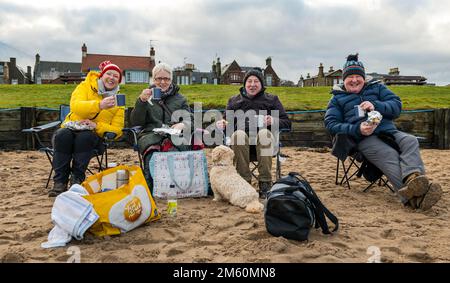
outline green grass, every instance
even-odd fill
[[[68,104],[70,100],[70,96],[76,85],[0,85],[0,108],[14,108],[24,106],[28,106],[56,108],[61,104]],[[397,86],[389,88],[401,97],[405,110],[422,109],[446,108],[450,107],[450,87],[437,87],[425,86],[421,87],[413,86]],[[325,109],[330,98],[330,87],[305,88],[273,87],[269,87],[268,92],[278,95],[287,110],[316,110]],[[203,109],[212,108],[224,109],[230,96],[237,94],[239,90],[239,86],[220,85],[216,86],[212,85],[192,85],[190,86],[181,86],[181,93],[187,97],[190,103],[199,102],[203,102]],[[127,107],[134,106],[134,102],[146,85],[121,85],[121,92],[127,94]]]

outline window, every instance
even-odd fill
[[[207,84],[208,83],[207,80],[208,82],[207,78],[203,77],[202,80],[202,84]]]
[[[3,74],[4,70],[4,66],[2,65],[0,65],[0,74]]]
[[[233,81],[238,81],[240,80],[240,76],[238,74],[234,73],[232,74],[230,74],[230,80]]]
[[[267,75],[266,80],[266,85],[268,86],[272,86],[272,75]]]
[[[214,85],[217,85],[218,83],[218,79],[216,78],[214,78]]]
[[[149,81],[149,73],[144,71],[127,71],[126,74],[126,83],[148,83]]]

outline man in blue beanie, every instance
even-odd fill
[[[400,131],[396,127],[393,120],[399,117],[402,107],[402,103],[399,97],[378,81],[365,82],[365,69],[363,63],[358,60],[358,54],[354,55],[349,55],[343,69],[343,84],[334,86],[332,92],[333,96],[330,101],[325,116],[325,126],[332,135],[345,134],[353,139],[357,145],[357,149],[363,154],[366,159],[378,168],[385,174],[404,205],[417,209],[427,210],[437,203],[442,194],[441,186],[436,183],[431,183],[425,175],[425,168],[420,155],[419,144],[416,137]],[[382,115],[382,119],[377,123],[368,123],[368,112],[377,111]],[[382,140],[382,136],[390,136],[399,148],[395,149]]]

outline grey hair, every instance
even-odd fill
[[[169,73],[170,78],[172,79],[172,69],[169,64],[163,63],[159,63],[153,68],[152,73],[152,77],[154,81],[155,75],[156,74],[161,71],[165,71]]]

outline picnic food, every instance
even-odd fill
[[[366,121],[369,124],[374,125],[378,125],[381,121],[383,117],[382,116],[378,111],[372,111],[368,113],[368,117]]]

